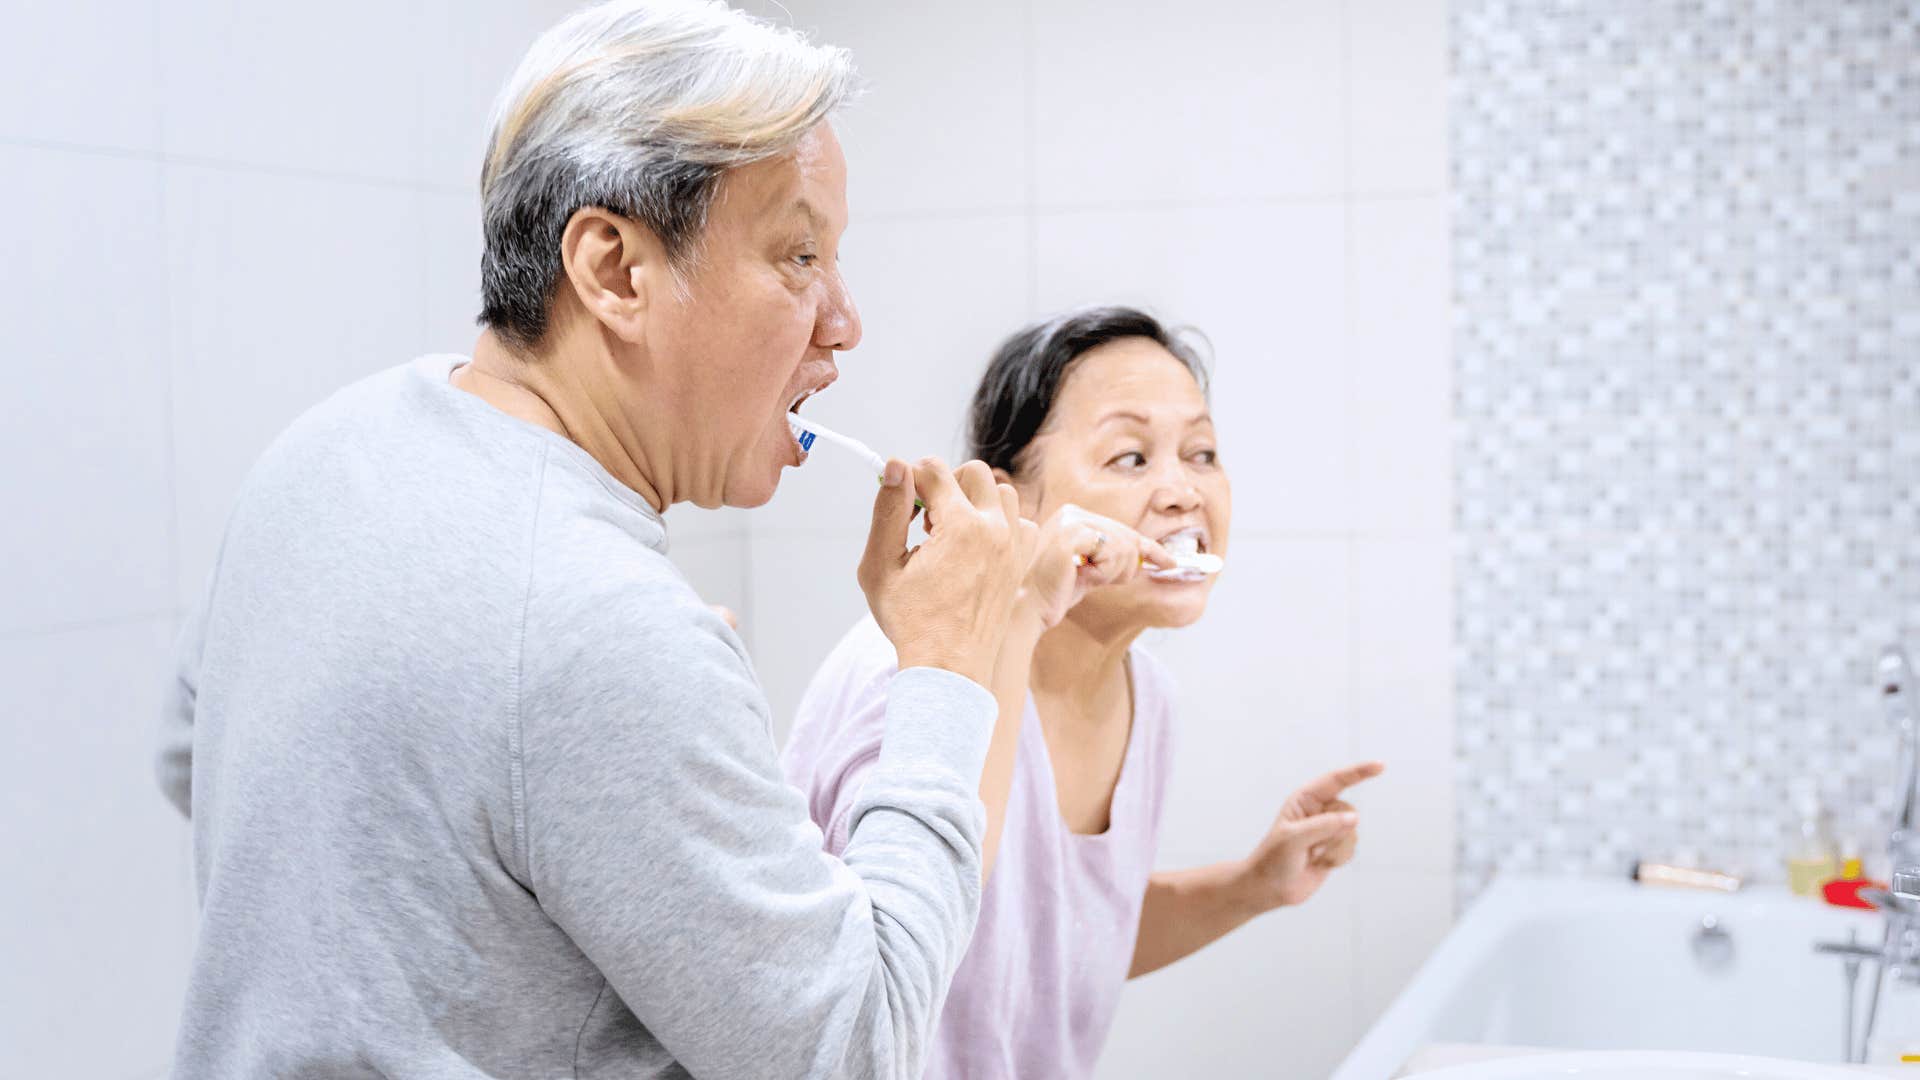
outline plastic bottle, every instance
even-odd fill
[[[1838,867],[1834,845],[1828,831],[1819,795],[1814,789],[1802,788],[1795,793],[1795,808],[1798,824],[1786,862],[1789,889],[1798,896],[1819,897],[1823,884],[1837,876]]]

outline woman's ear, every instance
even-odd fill
[[[665,249],[651,231],[626,218],[598,206],[578,209],[568,221],[561,239],[561,256],[570,292],[586,312],[624,342],[637,343],[642,339],[650,293],[654,291],[653,281],[666,269]]]
[[[991,471],[994,479],[996,483],[1013,485],[1014,481],[1010,473],[1003,469],[995,466]]]

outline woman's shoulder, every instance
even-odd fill
[[[810,679],[799,705],[793,728],[797,739],[804,729],[835,726],[884,705],[887,686],[898,669],[897,651],[869,614],[858,619],[839,640]]]
[[[813,675],[800,701],[780,759],[787,781],[808,794],[810,816],[829,834],[829,841],[844,844],[845,836],[833,834],[835,813],[848,776],[876,757],[884,737],[887,691],[897,667],[896,651],[870,615],[860,619],[846,632]]]
[[[1171,756],[1173,747],[1177,692],[1177,682],[1171,670],[1147,647],[1137,642],[1129,650],[1129,659],[1133,672],[1135,722],[1143,729],[1148,747],[1154,756],[1164,758]]]

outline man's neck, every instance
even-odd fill
[[[516,418],[553,431],[580,446],[618,480],[642,496],[657,511],[665,512],[672,493],[656,481],[619,399],[606,379],[595,376],[613,369],[610,358],[578,356],[583,345],[562,339],[545,355],[528,361],[510,350],[490,330],[483,332],[474,349],[472,360],[454,373],[453,384]]]

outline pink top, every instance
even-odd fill
[[[1143,899],[1153,865],[1171,756],[1171,686],[1166,671],[1138,645],[1130,653],[1134,721],[1111,807],[1109,829],[1098,835],[1073,834],[1060,815],[1048,749],[1031,697],[1024,709],[1003,836],[972,941],[952,983],[924,1074],[935,1080],[1014,1077],[1090,1077],[1131,966]],[[808,795],[811,816],[824,832],[828,849],[837,853],[846,844],[850,811],[863,778],[880,749],[888,685],[897,668],[894,649],[871,619],[863,619],[837,646],[807,688],[782,759],[788,779]]]

